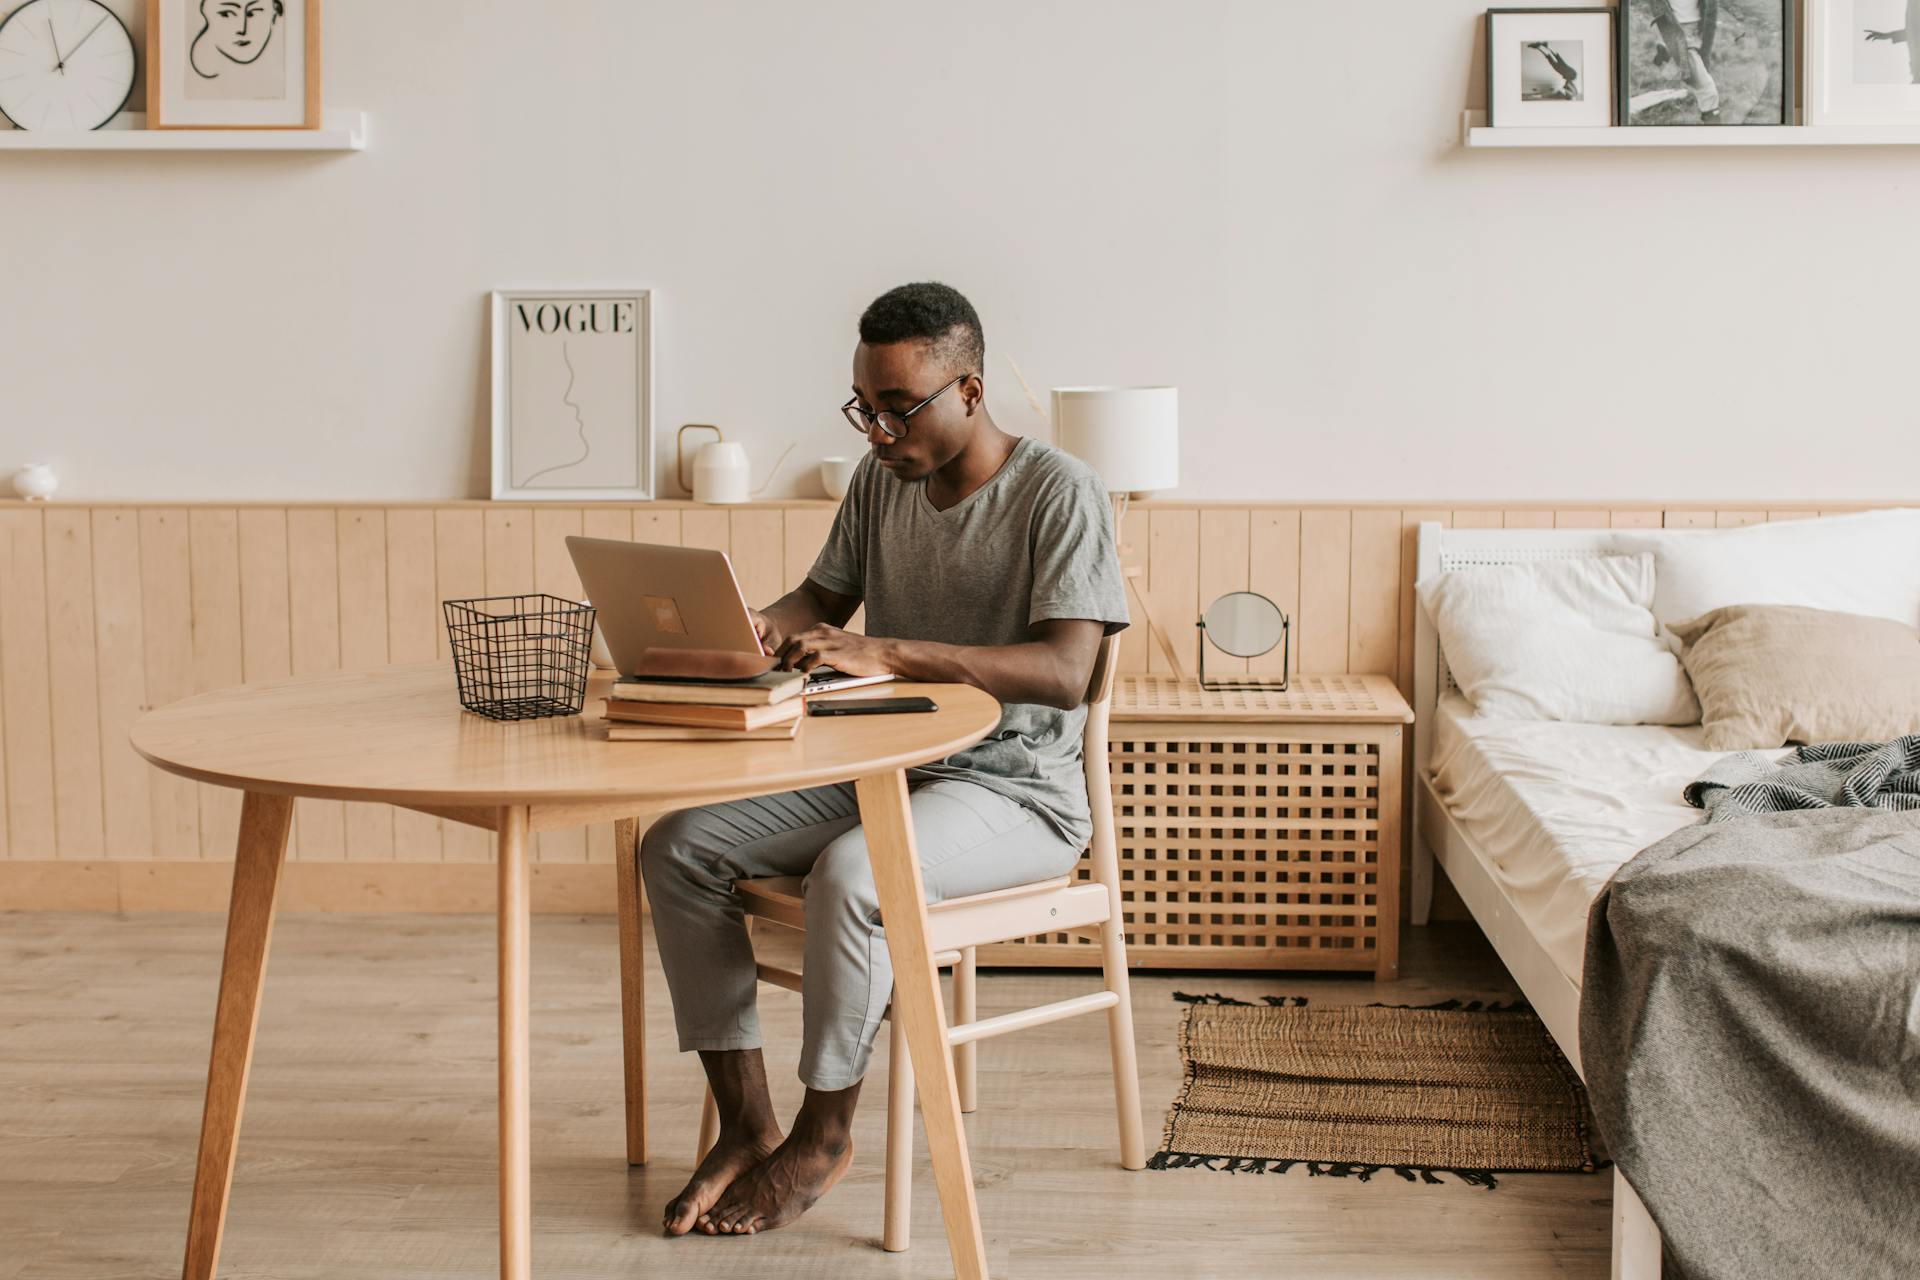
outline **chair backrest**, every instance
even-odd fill
[[[1115,680],[1120,642],[1120,634],[1116,633],[1101,639],[1085,696],[1085,702],[1091,706],[1109,704]]]
[[[1113,803],[1108,752],[1111,703],[1117,672],[1120,638],[1117,633],[1103,639],[1098,650],[1086,697],[1087,714],[1083,734],[1083,767],[1094,834],[1091,846],[1094,854],[1095,876],[1118,894],[1118,875],[1114,841]]]

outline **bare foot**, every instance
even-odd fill
[[[732,1135],[723,1130],[714,1147],[700,1164],[687,1185],[664,1209],[664,1231],[669,1236],[686,1235],[742,1175],[768,1158],[777,1149],[781,1136],[777,1128],[759,1134]]]
[[[845,1175],[853,1154],[851,1139],[843,1137],[825,1140],[816,1137],[802,1138],[798,1134],[789,1136],[772,1154],[734,1181],[713,1207],[699,1219],[700,1229],[708,1234],[748,1234],[780,1228],[799,1218]]]

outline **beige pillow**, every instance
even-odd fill
[[[1671,626],[1683,646],[1682,658],[1701,706],[1706,747],[1720,751],[1773,748],[1792,743],[1879,741],[1920,731],[1920,630],[1894,620],[1795,606],[1733,604]]]

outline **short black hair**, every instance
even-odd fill
[[[956,373],[983,374],[984,338],[980,320],[974,307],[958,290],[936,281],[900,285],[879,296],[866,309],[859,320],[859,340],[870,345],[884,345],[907,341],[923,341],[933,344],[936,353]]]

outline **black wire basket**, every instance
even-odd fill
[[[579,714],[583,709],[596,611],[592,606],[550,595],[530,594],[442,601],[461,703],[468,710],[499,721]]]

